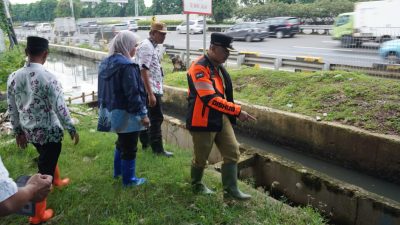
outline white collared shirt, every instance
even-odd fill
[[[141,70],[144,69],[148,69],[150,73],[150,81],[152,88],[153,93],[158,94],[163,94],[163,71],[161,65],[161,57],[162,59],[161,51],[158,45],[151,42],[150,39],[144,39],[139,46],[136,53],[135,62],[139,65]]]
[[[13,195],[18,192],[18,188],[16,184],[9,176],[9,174],[2,161],[0,155],[0,202],[2,202],[7,199],[11,197]]]

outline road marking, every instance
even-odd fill
[[[365,56],[359,56],[355,57],[354,55],[349,55],[351,56],[336,54],[338,55],[333,55],[329,53],[317,53],[313,54],[309,54],[309,56],[316,57],[324,57],[324,60],[327,61],[333,61],[331,60],[338,61],[348,61],[346,60],[355,61],[362,61],[360,60],[375,61],[380,58]],[[274,53],[270,53],[271,51],[267,52],[269,53],[265,52],[262,51],[260,52],[262,56],[284,57],[291,58],[296,58],[296,56],[302,55],[306,55],[308,54],[300,53],[292,53],[295,55],[290,55],[278,53],[279,52]]]
[[[329,43],[338,44],[341,42],[339,41],[322,41],[322,43]]]
[[[353,50],[346,49],[342,49],[328,48],[320,48],[314,47],[298,46],[291,46],[294,48],[303,48],[308,49],[323,50],[331,50],[340,51],[349,52],[353,52]]]

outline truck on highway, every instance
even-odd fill
[[[54,23],[54,32],[56,36],[73,36],[77,29],[76,30],[76,25],[75,18],[71,17],[63,17],[61,18],[55,18]]]
[[[385,0],[381,1],[377,1],[361,2],[355,3],[354,12],[339,14],[335,21],[333,29],[333,39],[341,41],[341,47],[357,47],[361,46],[363,42],[371,41],[381,43],[393,39],[400,38],[400,17],[398,11],[400,8],[400,0]]]

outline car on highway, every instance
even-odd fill
[[[189,20],[189,32],[190,34],[203,33],[203,20]],[[176,27],[176,31],[180,34],[182,33],[186,33],[187,24],[186,21],[185,21]]]
[[[387,41],[381,44],[380,48],[379,49],[379,55],[383,58],[389,61],[389,63],[400,63],[400,39],[396,39],[396,40]]]
[[[274,36],[279,39],[285,37],[285,36],[292,37],[293,37],[300,32],[299,24],[299,19],[295,17],[272,17],[274,18],[269,18],[266,20],[262,22],[262,23],[264,27],[268,28],[270,36]]]
[[[138,30],[138,24],[136,20],[128,20],[130,21],[126,21],[128,28],[128,30],[135,32],[139,31]]]
[[[41,23],[37,24],[35,28],[36,32],[41,33],[45,33],[50,32],[52,31],[52,27],[50,23]]]
[[[236,40],[245,40],[246,42],[250,42],[257,39],[257,40],[262,41],[269,36],[268,30],[262,23],[258,22],[245,22],[243,23],[236,24],[226,30],[225,29],[225,34],[235,39]]]
[[[79,29],[80,33],[88,34],[89,33],[96,33],[98,31],[99,27],[99,26],[96,21],[87,21],[89,22],[85,22],[78,24]]]
[[[22,25],[23,28],[30,30],[31,29],[35,29],[35,28],[37,24],[33,22],[24,22]]]
[[[101,40],[101,39],[109,41],[114,37],[121,31],[126,30],[128,30],[128,26],[126,23],[122,23],[120,24],[115,24],[102,26],[99,30],[95,35],[95,40]]]

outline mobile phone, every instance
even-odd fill
[[[35,205],[34,203],[30,201],[20,209],[17,213],[17,214],[29,216],[34,216],[35,214]],[[29,179],[30,179],[30,176],[22,175],[16,179],[16,183],[18,187],[24,187]]]

